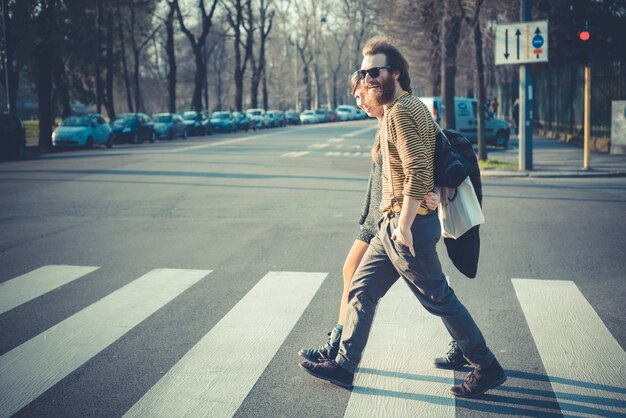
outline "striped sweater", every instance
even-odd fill
[[[383,184],[383,190],[381,204],[381,212],[391,209],[391,201],[392,185],[388,178],[389,168],[386,164],[390,165],[393,189],[396,200],[394,204],[394,211],[399,212],[405,195],[422,202],[420,212],[427,210],[424,200],[427,193],[434,188],[434,160],[435,140],[437,129],[427,107],[417,98],[403,90],[393,101],[385,106],[384,114],[379,126],[383,164],[382,170]],[[388,145],[388,157],[386,142]]]

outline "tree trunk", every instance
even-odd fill
[[[52,146],[52,87],[53,65],[55,53],[51,35],[58,22],[55,21],[54,12],[56,8],[56,2],[52,0],[42,2],[40,13],[37,20],[38,36],[35,45],[35,56],[37,80],[36,84],[38,103],[39,135],[38,142],[41,148],[47,149]]]
[[[455,94],[456,62],[461,25],[463,17],[463,12],[458,3],[458,0],[445,0],[445,6],[442,29],[443,48],[442,55],[442,86],[441,91],[443,96],[442,100],[444,111],[444,126],[449,129],[456,129],[455,106],[454,100]]]
[[[121,11],[120,0],[118,0],[117,7],[117,15],[119,34],[120,44],[120,48],[122,63],[123,72],[126,94],[127,105],[129,113],[133,113],[133,103],[130,83],[130,79],[126,57],[124,33],[122,25],[122,18]]]
[[[483,61],[483,48],[482,35],[479,16],[482,0],[477,0],[475,5],[476,9],[473,24],[473,35],[475,47],[476,74],[477,78],[477,107],[478,149],[478,159],[484,161],[488,159],[487,154],[485,132],[485,114],[483,106],[485,102],[484,62]]]
[[[250,92],[251,108],[258,108],[258,93],[259,87],[261,80],[259,72],[255,70],[252,75],[250,82]],[[252,67],[255,68],[255,64],[252,64]]]
[[[102,65],[102,35],[103,19],[102,0],[96,0],[96,42],[95,49],[94,72],[96,88],[96,105],[97,113],[101,113],[103,101],[103,85],[101,73]]]
[[[135,47],[133,52],[134,64],[134,70],[133,77],[135,93],[135,112],[139,113],[142,109],[141,110],[140,87],[140,76],[139,72],[140,64],[139,60],[140,56],[140,51]]]
[[[54,59],[54,80],[55,88],[61,108],[61,118],[64,119],[68,117],[72,114],[72,110],[66,74],[65,69],[65,65],[60,54],[55,54]]]
[[[177,69],[175,53],[174,22],[176,8],[170,3],[170,9],[167,16],[166,23],[166,32],[167,36],[166,43],[166,51],[168,62],[168,72],[167,76],[168,84],[168,111],[171,113],[176,113],[176,75]]]
[[[263,70],[262,79],[262,83],[263,89],[262,87],[263,97],[263,103],[264,109],[268,109],[269,108],[268,101],[268,96],[267,81],[266,74],[265,70]]]
[[[3,13],[5,14],[4,24],[5,22],[4,34],[5,38],[4,49],[5,54],[4,58],[5,60],[3,64],[6,78],[3,77],[2,83],[5,89],[7,96],[8,112],[16,112],[17,77],[14,71],[13,58],[13,51],[14,47],[13,40],[13,22],[6,8],[7,6],[7,0],[2,0]]]
[[[196,67],[196,71],[194,81],[194,90],[192,98],[192,102],[191,106],[194,111],[201,112],[202,110],[202,94],[204,81],[206,73],[206,68],[204,62],[203,56],[202,45],[198,43],[193,47],[194,59]]]
[[[113,81],[114,75],[114,33],[113,12],[110,5],[108,6],[106,29],[105,67],[106,71],[105,84],[105,105],[108,117],[112,120],[115,119],[116,115],[114,107],[114,91],[113,93],[114,85]]]

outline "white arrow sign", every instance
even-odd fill
[[[543,62],[548,62],[548,21],[537,21],[535,22],[521,22],[513,24],[496,25],[496,49],[495,53],[496,61],[496,65],[511,64],[517,64]]]

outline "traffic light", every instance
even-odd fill
[[[589,40],[590,38],[590,33],[588,30],[584,29],[580,31],[579,30],[578,36],[581,41],[585,42]]]
[[[588,21],[585,21],[584,25],[578,32],[578,37],[580,44],[584,49],[584,57],[583,59],[586,65],[590,65],[591,61],[591,46],[590,48],[591,40],[591,33],[589,23]]]

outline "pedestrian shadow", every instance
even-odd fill
[[[624,417],[626,412],[626,400],[573,393],[547,391],[510,385],[506,383],[476,399],[456,398],[456,406],[476,411],[503,415],[561,417],[565,414],[588,414],[604,417]],[[514,370],[504,370],[508,377],[524,380],[529,380],[560,384],[615,393],[621,395],[626,394],[625,388],[544,375]],[[450,398],[446,397],[386,390],[373,387],[355,386],[352,392],[372,396],[393,397],[412,401],[425,402],[438,405],[450,405]],[[410,380],[444,384],[450,384],[450,378],[427,375],[422,375],[367,368],[361,368],[358,373],[370,374],[406,380]],[[536,399],[512,396],[516,394],[534,396],[550,399]],[[620,412],[609,411],[600,407],[619,408],[625,410]],[[504,395],[497,392],[504,392]]]

